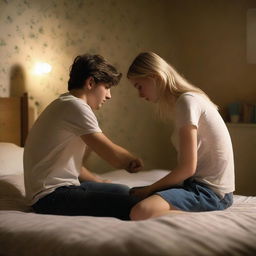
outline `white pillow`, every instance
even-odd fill
[[[0,210],[13,210],[28,211],[30,210],[28,206],[26,204],[25,198],[24,179],[22,174],[12,174],[10,175],[0,175]]]
[[[0,210],[18,210],[27,211],[29,208],[26,206],[25,201],[24,174],[23,176],[23,148],[11,143],[0,142]]]
[[[24,149],[12,143],[0,142],[0,175],[8,175],[12,174],[23,173],[23,153]]]
[[[127,171],[123,170],[117,170],[105,173],[101,175],[100,176],[105,179],[110,179],[113,183],[117,183],[124,184],[130,187],[134,187],[143,186],[149,185],[160,179],[168,174],[171,171],[166,170],[162,170],[154,169],[156,170],[143,171],[136,173],[128,173]]]

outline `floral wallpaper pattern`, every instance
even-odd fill
[[[145,169],[158,168],[169,168],[174,161],[175,157],[174,151],[166,137],[170,137],[171,126],[165,125],[155,119],[151,106],[139,100],[134,89],[130,85],[125,77],[127,69],[132,60],[139,52],[148,50],[156,52],[164,56],[173,55],[175,51],[172,46],[172,39],[168,33],[169,25],[166,7],[168,0],[65,0],[0,0],[0,97],[21,95],[25,91],[29,92],[30,105],[38,114],[53,100],[61,93],[66,92],[69,68],[75,56],[87,52],[100,54],[104,56],[118,68],[123,74],[122,83],[112,90],[112,98],[97,114],[102,130],[116,143],[125,147],[141,157],[145,162]],[[89,167],[93,170],[100,172],[111,170],[110,166],[93,154],[89,161]],[[34,64],[39,61],[48,62],[52,67],[52,72],[39,76],[33,73]],[[164,45],[162,41],[170,43]]]

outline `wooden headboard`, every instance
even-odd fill
[[[18,145],[23,147],[28,133],[28,96],[26,92],[20,97],[12,97],[6,98],[4,97],[0,98],[0,142],[10,142]]]

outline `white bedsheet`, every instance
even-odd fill
[[[42,215],[31,213],[27,213],[16,211],[0,211],[0,248],[3,255],[37,256],[56,255],[70,256],[95,255],[109,255],[113,256],[130,255],[138,255],[142,256],[151,255],[226,255],[248,255],[253,256],[256,251],[256,199],[252,197],[235,196],[235,205],[225,211],[215,212],[195,213],[173,214],[149,220],[136,222],[128,221],[122,221],[112,218],[82,217],[75,217]]]
[[[251,256],[256,255],[256,197],[234,196],[235,202],[233,206],[224,211],[196,213],[186,213],[180,214],[174,213],[161,217],[144,221],[122,221],[114,218],[55,216],[4,210],[0,211],[0,255],[9,256],[17,255],[22,256],[81,256],[94,256],[98,255],[109,256],[135,255],[142,256],[192,255],[201,256],[220,255],[227,256],[246,255]],[[116,182],[125,183],[130,186],[145,185],[165,174],[165,171],[152,172],[149,179],[148,173],[142,173],[131,176],[121,171],[115,171],[110,178],[109,174],[103,175]]]

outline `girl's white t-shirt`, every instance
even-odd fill
[[[188,92],[181,95],[177,100],[175,106],[175,129],[172,137],[172,141],[178,153],[179,153],[179,148],[178,133],[179,129],[185,125],[190,124],[197,127],[197,165],[195,175],[192,177],[196,180],[205,184],[222,197],[226,193],[233,192],[235,188],[234,181],[234,164],[232,142],[227,128],[222,118],[214,105],[204,96],[197,93]]]
[[[88,104],[84,101],[68,93],[64,93],[47,107],[39,117],[30,131],[24,149],[24,177],[25,181],[26,197],[29,205],[33,204],[39,199],[52,192],[57,188],[63,186],[76,185],[80,185],[78,178],[82,164],[83,156],[85,151],[86,145],[80,136],[86,134],[101,132],[96,117]]]

